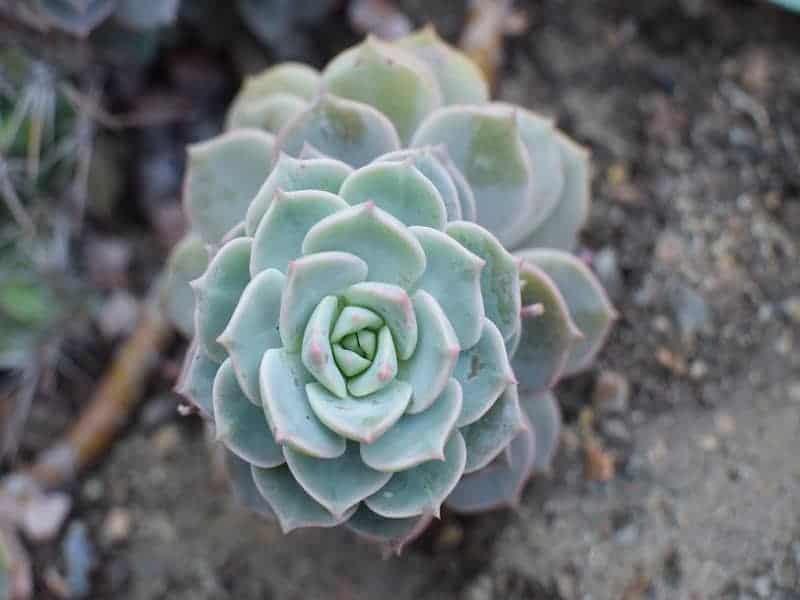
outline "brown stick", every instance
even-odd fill
[[[118,351],[109,370],[101,380],[88,405],[77,421],[62,439],[41,454],[36,462],[27,470],[27,474],[44,489],[56,488],[71,480],[78,472],[95,462],[111,443],[119,429],[127,422],[128,416],[142,398],[148,375],[157,363],[160,351],[164,349],[174,333],[158,309],[148,301],[135,331]]]

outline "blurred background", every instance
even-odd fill
[[[493,1],[337,0],[0,0],[0,480],[0,598],[4,561],[10,563],[16,599],[259,599],[413,599],[800,599],[800,39],[800,6],[790,0]],[[289,535],[235,506],[198,416],[181,416],[172,390],[186,343],[146,316],[148,297],[169,249],[185,231],[179,196],[187,145],[220,133],[226,108],[244,77],[282,60],[300,60],[318,67],[368,33],[394,38],[429,22],[453,45],[480,30],[496,96],[556,118],[557,125],[593,152],[593,210],[579,250],[601,278],[622,316],[595,367],[559,388],[566,424],[553,473],[530,483],[520,509],[468,518],[447,514],[398,559],[387,560],[343,530],[298,531]],[[47,493],[19,488],[15,477],[32,464]],[[78,465],[64,465],[64,448],[77,452]]]

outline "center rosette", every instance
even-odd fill
[[[302,362],[320,385],[342,399],[348,396],[363,397],[383,389],[394,381],[398,371],[398,358],[394,338],[389,327],[379,313],[361,306],[346,304],[346,299],[331,295],[325,297],[314,310],[305,330],[302,346]]]

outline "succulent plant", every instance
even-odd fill
[[[182,330],[193,337],[178,389],[212,421],[227,453],[234,488],[243,502],[259,513],[276,516],[285,531],[299,527],[344,525],[395,550],[421,531],[443,504],[466,513],[515,504],[530,474],[548,467],[557,442],[561,414],[551,389],[561,375],[584,368],[600,347],[615,315],[605,294],[587,267],[569,253],[588,208],[588,154],[553,127],[552,122],[521,108],[488,101],[488,88],[476,66],[427,28],[391,44],[372,38],[338,56],[320,73],[296,62],[278,65],[247,81],[229,111],[226,133],[190,148],[183,198],[192,230],[170,259],[164,287],[165,307]],[[190,293],[197,297],[192,322]]]

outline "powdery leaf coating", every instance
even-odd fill
[[[487,84],[470,60],[427,29],[391,44],[371,39],[333,59],[322,73],[295,63],[279,65],[247,81],[228,115],[229,132],[214,140],[194,168],[195,194],[194,243],[174,256],[164,286],[164,304],[175,317],[192,308],[186,281],[196,275],[195,335],[179,386],[214,423],[225,448],[236,494],[258,513],[276,516],[284,529],[340,524],[396,552],[423,530],[444,503],[464,513],[516,505],[530,475],[548,470],[560,434],[560,411],[551,390],[561,375],[583,367],[601,345],[615,313],[592,275],[578,260],[551,247],[572,248],[588,211],[588,155],[544,118],[522,108],[489,101]],[[246,181],[252,190],[246,201],[222,189]],[[262,141],[261,150],[241,157],[243,139]]]

